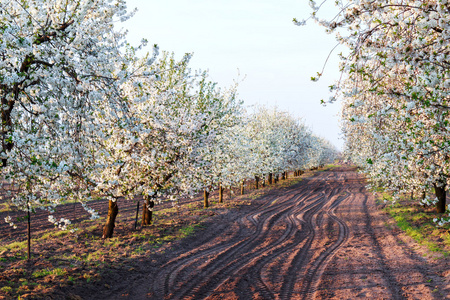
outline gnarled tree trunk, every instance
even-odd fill
[[[259,187],[259,177],[257,176],[255,176],[255,189],[258,189]]]
[[[224,189],[220,183],[219,185],[219,203],[223,203],[223,193]]]
[[[436,205],[436,209],[438,213],[444,213],[446,209],[446,194],[445,187],[446,187],[445,183],[441,183],[443,182],[437,184],[435,183],[434,185],[435,193],[438,200],[438,202]],[[438,186],[438,184],[443,184],[440,186]]]
[[[142,226],[147,226],[152,224],[152,210],[154,206],[155,202],[154,204],[153,198],[147,196],[146,198],[145,196],[145,202],[143,206],[142,219]]]
[[[107,218],[106,219],[106,223],[103,229],[103,233],[102,238],[112,238],[115,225],[115,220],[119,210],[118,211],[118,206],[117,201],[115,201],[109,200],[109,205]]]
[[[272,183],[273,179],[273,175],[274,174],[270,173],[268,175],[268,184],[272,184],[273,182]]]
[[[208,197],[209,199],[209,193],[205,188],[204,191],[204,208],[208,208],[209,206],[209,202]]]

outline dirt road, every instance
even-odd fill
[[[351,168],[342,167],[333,170],[320,172],[291,187],[271,192],[250,206],[217,219],[193,237],[182,241],[162,256],[153,258],[144,268],[148,273],[144,276],[118,285],[107,297],[141,299],[359,299],[446,299],[450,293],[450,276],[445,277],[447,266],[428,260],[422,256],[418,247],[398,231],[386,227],[386,217],[375,208],[373,196],[365,190],[362,178]]]

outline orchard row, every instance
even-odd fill
[[[396,197],[402,194],[411,193],[423,204],[436,204],[438,213],[450,213],[450,209],[446,205],[446,193],[450,180],[450,7],[447,0],[425,0],[421,1],[403,0],[349,0],[351,1],[335,1],[341,13],[332,20],[320,20],[314,16],[329,32],[335,32],[338,40],[349,49],[341,65],[344,79],[332,88],[337,90],[337,94],[344,99],[342,116],[344,133],[346,137],[347,154],[353,162],[362,167],[374,186],[380,186],[393,192]],[[449,217],[443,217],[437,221],[441,224],[450,221]],[[311,1],[314,12],[318,10],[317,6]]]
[[[32,1],[9,1],[0,5],[0,49],[1,145],[2,173],[7,198],[17,209],[25,211],[30,222],[30,213],[37,209],[43,209],[53,212],[59,204],[72,200],[80,201],[93,218],[98,217],[98,213],[87,206],[87,202],[103,197],[109,199],[109,211],[103,234],[104,239],[112,236],[119,203],[142,195],[146,200],[145,212],[150,213],[155,203],[191,196],[201,191],[206,194],[215,186],[227,187],[237,185],[247,178],[259,180],[288,171],[316,167],[333,160],[337,151],[328,142],[314,135],[300,120],[276,109],[256,107],[249,113],[237,98],[236,85],[224,90],[209,80],[206,72],[192,72],[189,67],[190,54],[178,60],[168,53],[159,54],[158,47],[154,45],[153,52],[139,56],[147,41],[135,48],[126,42],[126,34],[115,30],[117,23],[132,17],[126,10],[125,1],[88,0],[36,0]],[[65,230],[71,221],[65,218],[57,220],[50,215],[49,221]],[[6,218],[13,227],[14,220]],[[150,220],[144,215],[144,224]]]

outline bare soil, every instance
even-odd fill
[[[7,260],[0,263],[3,273],[0,277],[0,285],[21,279],[38,281],[42,289],[32,285],[27,293],[22,292],[22,298],[75,299],[375,299],[450,299],[450,259],[439,254],[433,254],[404,235],[377,206],[373,195],[364,189],[365,181],[352,167],[342,167],[304,174],[301,181],[290,179],[282,182],[275,187],[263,189],[206,210],[199,209],[200,201],[184,204],[177,210],[166,213],[173,222],[159,223],[151,228],[144,228],[133,237],[131,207],[129,217],[116,228],[118,242],[112,246],[88,234],[87,228],[79,233],[76,240],[69,236],[64,240],[55,238],[51,248],[45,243],[36,245],[41,252],[46,244],[44,259],[36,258],[29,263],[12,259],[17,253],[5,253]],[[190,236],[169,241],[155,247],[149,240],[173,234],[186,227],[199,223],[203,224]],[[98,260],[50,259],[71,251],[82,253],[101,249],[103,254]],[[32,277],[31,272],[44,268],[46,263],[50,269],[58,265],[67,272],[62,278],[57,276]],[[13,295],[0,291],[0,298],[9,299]],[[38,280],[51,280],[46,286]],[[69,275],[74,276],[75,280],[67,281]]]

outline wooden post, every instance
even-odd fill
[[[140,203],[140,199],[139,201],[138,199],[137,204],[135,219],[135,224],[134,228],[135,230],[137,229],[138,215]]]
[[[31,258],[31,216],[30,211],[29,202],[27,199],[27,260],[30,260]]]

